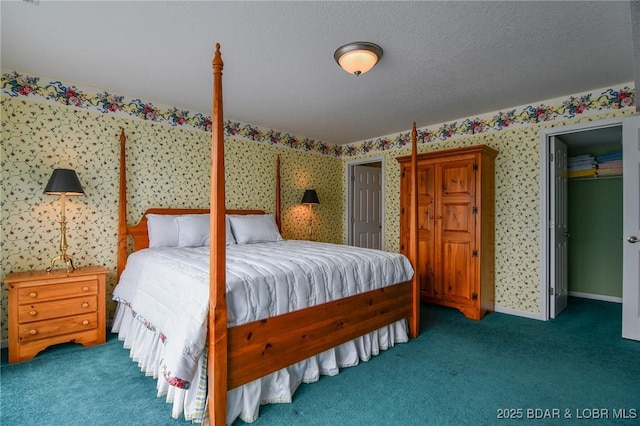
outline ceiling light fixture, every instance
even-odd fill
[[[374,67],[383,55],[383,51],[378,45],[368,42],[353,42],[340,47],[334,52],[334,58],[339,65],[347,72],[357,76],[365,73]]]

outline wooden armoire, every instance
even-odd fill
[[[494,234],[495,186],[494,167],[497,151],[484,145],[419,154],[417,162],[418,176],[418,222],[420,295],[423,302],[442,305],[459,309],[466,317],[478,320],[494,309]],[[400,199],[400,251],[407,255],[410,245],[409,225],[411,220],[410,198],[412,168],[409,156],[398,158],[401,168]]]

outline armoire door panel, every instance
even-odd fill
[[[419,203],[418,208],[418,230],[420,231],[424,230],[431,231],[433,230],[433,217],[432,210],[433,208],[432,203]]]
[[[433,175],[434,171],[432,166],[426,167],[418,167],[418,195],[428,195],[433,196],[434,192],[434,186]],[[411,196],[411,185],[406,184],[404,187],[402,193],[402,197],[408,202],[410,202]],[[412,171],[408,166],[402,170],[402,175],[403,182],[410,182]]]
[[[473,159],[460,162],[447,162],[441,166],[441,173],[443,194],[447,195],[462,194],[471,196],[473,192],[474,188],[473,182],[474,180]]]
[[[442,206],[442,226],[441,228],[443,232],[473,232],[474,217],[473,210],[473,206],[469,202],[465,203],[449,203]]]
[[[419,243],[419,262],[421,267],[420,270],[420,289],[421,297],[435,297],[436,293],[435,289],[434,274],[434,263],[433,242],[429,239],[424,239],[420,238]]]
[[[428,195],[433,196],[434,192],[433,169],[433,167],[418,167],[418,193],[421,195]]]
[[[473,285],[470,280],[471,271],[471,251],[470,244],[465,242],[444,242],[442,245],[442,257],[441,261],[442,271],[442,297],[455,297],[470,300],[474,291]]]

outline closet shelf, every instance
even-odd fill
[[[568,178],[569,181],[593,180],[597,180],[612,179],[622,178],[622,174],[618,174],[618,175],[595,176],[584,177]]]

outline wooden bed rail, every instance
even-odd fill
[[[229,376],[228,388],[232,389],[349,341],[387,325],[411,316],[412,303],[411,282],[405,282],[300,310],[234,327],[228,329],[228,344],[230,357],[228,366]]]

